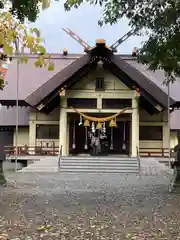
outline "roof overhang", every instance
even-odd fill
[[[180,101],[176,101],[175,103],[171,105],[172,109],[180,109]]]
[[[17,105],[17,100],[13,100],[7,99],[8,100],[3,99],[5,100],[0,100],[0,104],[4,106],[10,107],[15,106]],[[21,107],[25,106],[29,106],[29,104],[24,100],[18,99],[18,107],[19,106],[23,106]]]
[[[151,80],[146,77],[139,71],[118,56],[114,54],[107,48],[103,44],[99,44],[85,55],[75,61],[50,79],[29,96],[25,99],[26,103],[40,111],[50,112],[52,108],[59,104],[60,99],[59,94],[59,90],[62,88],[67,89],[74,83],[84,76],[89,72],[96,67],[99,60],[103,61],[103,67],[107,69],[120,79],[122,82],[132,89],[138,89],[140,92],[140,98],[145,106],[151,105],[153,109],[152,113],[156,112],[160,112],[165,109],[167,109],[167,94],[163,91],[155,84]],[[170,99],[170,106],[176,103],[171,97]]]

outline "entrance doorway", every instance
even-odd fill
[[[117,154],[118,155],[129,155],[130,126],[130,122],[128,121],[117,121],[117,127],[115,128],[110,128],[107,124],[106,129],[106,139],[101,139],[100,137],[100,143],[101,145],[99,155]],[[92,131],[91,132],[91,127],[87,127],[87,130],[83,125],[79,125],[79,120],[73,120],[73,118],[70,122],[69,127],[69,153],[72,154],[90,154],[92,149],[91,144],[91,140],[90,136]],[[100,130],[96,130],[96,136],[101,136],[97,132]],[[106,147],[103,146],[106,145]]]
[[[79,120],[72,120],[70,121],[69,130],[69,153],[72,154],[82,154],[89,153],[90,149],[90,141],[88,137],[87,139],[87,149],[85,149],[86,137],[85,127],[83,125],[79,125]]]
[[[109,147],[109,153],[114,154],[118,154],[129,155],[129,151],[130,135],[130,122],[128,121],[117,121],[117,127],[115,128],[108,128],[107,131]]]

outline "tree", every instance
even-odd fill
[[[11,12],[12,8],[10,11],[1,11],[0,14],[0,68],[7,60],[7,59],[11,60],[11,55],[18,54],[19,61],[22,63],[28,63],[28,56],[24,52],[28,50],[32,54],[37,54],[38,56],[35,62],[35,67],[48,67],[48,70],[51,71],[54,69],[54,65],[49,56],[47,56],[46,51],[42,43],[42,39],[41,39],[39,30],[36,28],[32,28],[28,31],[21,21],[23,21],[26,15],[23,11],[22,18],[19,11],[15,17]],[[3,89],[5,83],[1,74],[0,77],[0,89]],[[27,17],[31,17],[28,14]],[[17,18],[20,17],[20,20]],[[12,13],[15,14],[15,12]],[[34,9],[32,12],[33,13]]]
[[[180,76],[180,0],[155,0],[151,1],[147,0],[116,0],[118,1],[110,0],[67,0],[64,6],[66,10],[70,10],[74,7],[77,8],[84,2],[97,5],[98,4],[104,9],[102,17],[99,21],[99,25],[108,24],[113,24],[118,22],[121,18],[125,16],[129,19],[129,25],[134,28],[141,29],[143,28],[147,30],[148,35],[148,39],[143,45],[141,49],[138,49],[138,59],[143,63],[149,65],[150,70],[164,69],[168,76],[176,75],[174,76]]]
[[[20,20],[22,24],[25,20],[26,19],[32,22],[36,22],[34,21],[36,20],[41,8],[44,9],[48,8],[50,5],[50,0],[9,0],[9,3],[8,0],[0,0],[0,9],[4,9],[8,2],[9,6],[10,4],[9,11],[10,13],[19,20]]]

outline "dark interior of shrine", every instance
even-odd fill
[[[92,150],[92,135],[99,137],[101,146],[98,155],[118,154],[129,155],[130,143],[130,121],[127,116],[129,114],[123,114],[121,119],[116,121],[116,127],[110,127],[108,122],[104,123],[102,129],[96,129],[97,123],[90,123],[91,126],[85,127],[83,122],[78,115],[73,115],[74,117],[69,118],[69,154],[91,154]],[[93,124],[95,128],[93,132]],[[103,114],[106,115],[108,114]]]

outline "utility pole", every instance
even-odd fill
[[[16,146],[15,149],[15,170],[17,173],[18,167],[17,163],[18,159],[18,133],[19,117],[19,40],[20,39],[16,38],[15,43],[16,52],[17,60],[17,67],[16,84],[16,122],[15,139]]]
[[[168,105],[167,103],[168,107],[168,147],[169,161],[169,168],[171,164],[171,153],[170,138],[170,83],[171,85],[170,81],[171,81],[170,77],[168,77],[168,81],[167,86],[168,90],[167,88],[168,92]]]

